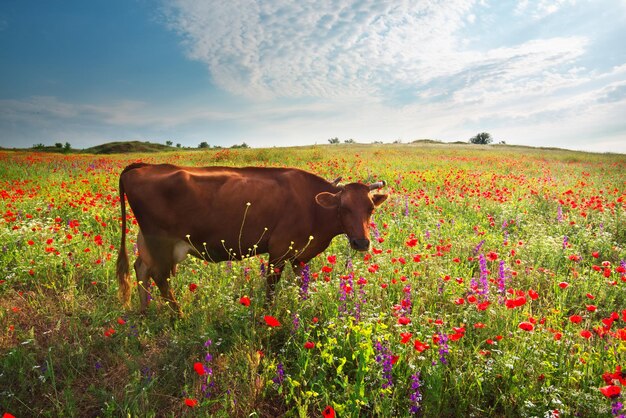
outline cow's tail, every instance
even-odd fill
[[[118,255],[116,273],[119,285],[119,296],[123,305],[129,308],[130,302],[131,287],[130,284],[129,263],[126,246],[126,216],[125,193],[122,176],[127,170],[128,168],[121,173],[119,181],[119,190],[121,213],[121,242]]]

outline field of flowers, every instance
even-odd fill
[[[626,391],[626,156],[505,147],[400,145],[347,145],[289,148],[191,151],[113,156],[0,151],[0,413],[8,417],[45,416],[242,416],[358,417],[439,416],[608,417],[626,415],[622,402]],[[287,269],[278,286],[274,305],[264,306],[264,256],[214,265],[194,258],[182,263],[171,284],[186,316],[174,319],[155,292],[146,316],[139,315],[136,291],[132,311],[123,310],[118,298],[115,264],[120,241],[118,178],[123,167],[134,161],[169,162],[181,165],[257,165],[301,167],[329,179],[341,176],[347,181],[387,179],[390,197],[374,214],[371,225],[373,244],[369,253],[353,252],[344,237],[337,237],[325,253],[312,260],[300,279]],[[128,248],[132,249],[137,230],[130,213]]]

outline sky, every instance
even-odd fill
[[[480,132],[490,132],[495,142],[626,154],[626,0],[415,0],[411,1],[345,0],[290,1],[210,0],[0,0],[0,146],[28,148],[36,144],[70,143],[73,148],[84,148],[112,141],[138,140],[197,147],[200,142],[222,146],[245,143],[254,147],[324,144],[331,138],[361,142],[407,142],[427,138],[446,142],[465,141]]]

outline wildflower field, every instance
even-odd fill
[[[599,417],[623,416],[626,385],[626,156],[525,148],[458,145],[348,145],[288,148],[188,151],[112,156],[0,151],[0,414],[18,417],[43,416],[163,416],[438,417],[442,416]],[[262,256],[217,265],[190,258],[181,264],[172,284],[185,316],[176,320],[155,291],[146,316],[138,315],[138,296],[133,290],[132,310],[124,310],[119,302],[115,266],[120,241],[119,172],[134,161],[167,162],[181,165],[292,166],[308,170],[330,180],[342,175],[345,182],[386,180],[389,199],[376,210],[371,222],[372,247],[368,253],[353,252],[341,235],[296,278],[288,268],[278,285],[274,304],[264,307],[266,260]],[[128,245],[132,253],[137,227],[130,212]]]

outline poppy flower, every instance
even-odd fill
[[[414,348],[420,353],[431,347],[427,344],[422,342],[418,339],[417,338],[414,342]]]
[[[204,366],[201,362],[195,362],[193,367],[194,367],[195,372],[200,376],[204,376],[206,374],[206,370]]]
[[[539,296],[538,292],[532,289],[529,289],[528,293],[529,297],[533,300],[536,300]]]
[[[250,298],[247,297],[247,296],[243,296],[239,299],[239,303],[244,306],[249,307],[251,302]]]
[[[479,311],[483,311],[487,309],[490,303],[489,301],[485,301],[485,302],[478,303],[476,306]]]
[[[335,418],[335,410],[331,407],[333,406],[326,406],[322,412],[323,417],[326,418]]]
[[[608,398],[615,398],[619,396],[621,391],[620,387],[616,385],[608,385],[603,387],[599,388],[602,394]]]
[[[185,402],[185,405],[192,408],[197,406],[198,404],[198,400],[191,398],[186,398],[184,402]]]
[[[579,315],[571,315],[569,318],[569,319],[572,323],[579,324],[584,319]]]
[[[3,418],[15,418],[15,416],[9,413],[4,413],[2,417]]]
[[[398,318],[398,324],[403,325],[408,325],[411,321],[410,319],[404,316],[402,316]]]
[[[533,324],[529,322],[522,322],[517,326],[521,329],[525,331],[532,331],[534,328]]]
[[[268,315],[267,314],[264,318],[265,323],[270,327],[277,327],[282,325],[275,317]]]
[[[565,282],[561,282],[557,285],[562,289],[564,289],[568,287],[569,285],[569,283]]]
[[[189,289],[191,292],[195,292],[196,291],[198,286],[194,283],[190,283],[189,285]]]
[[[125,325],[126,323],[126,322],[123,318],[119,317],[117,320],[117,323],[121,325]]]
[[[412,337],[412,333],[402,333],[400,334],[401,338],[401,343],[404,344],[408,343],[408,342],[411,338]]]
[[[310,341],[308,341],[304,343],[304,348],[309,350],[314,348],[315,347],[315,343]]]
[[[580,332],[580,336],[584,338],[589,339],[592,337],[592,333],[588,330],[583,330]]]

